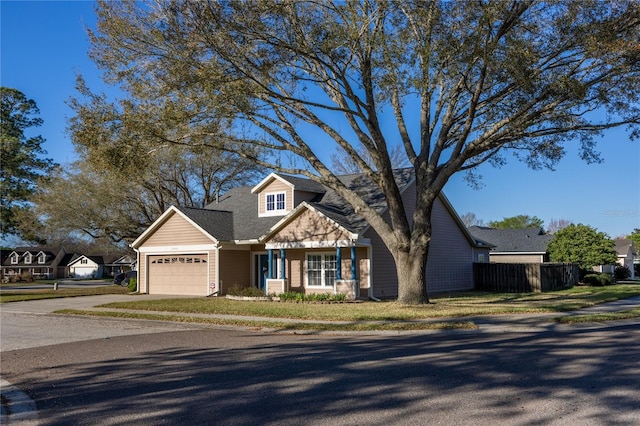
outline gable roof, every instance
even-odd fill
[[[633,240],[629,239],[616,239],[615,242],[615,249],[618,255],[624,257],[628,255],[630,250],[633,256],[636,250],[633,244]]]
[[[324,216],[344,230],[354,235],[361,235],[369,226],[368,222],[360,215],[356,213],[353,207],[334,191],[310,179],[272,173],[256,185],[233,188],[220,197],[216,202],[207,205],[204,209],[172,206],[170,209],[180,214],[217,241],[255,243],[272,234],[280,227],[289,222],[307,208]],[[258,216],[258,192],[274,180],[278,180],[285,183],[297,191],[303,191],[318,194],[310,201],[306,201],[298,205],[287,216]],[[338,177],[347,187],[360,195],[368,205],[381,214],[387,209],[386,198],[380,189],[368,178],[362,174],[352,174]],[[401,194],[415,182],[413,168],[394,169],[394,176]],[[489,246],[486,242],[471,235],[459,218],[444,195],[440,195],[441,199],[469,241],[476,246]],[[159,226],[167,216],[168,210],[137,239],[132,243],[131,247],[137,247],[143,242],[147,235]]]
[[[509,252],[532,253],[546,253],[548,244],[554,237],[553,235],[545,234],[541,228],[502,229],[491,228],[485,227],[473,226],[468,229],[474,237],[487,241],[495,245],[491,252]]]
[[[278,180],[286,184],[293,189],[300,191],[316,193],[320,194],[325,192],[326,188],[321,184],[311,179],[275,173],[271,173],[251,189],[251,193],[257,193],[274,180]]]

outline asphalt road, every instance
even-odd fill
[[[5,322],[29,320],[29,327],[63,325],[71,334],[90,329],[96,338],[49,345],[1,352],[2,377],[28,393],[36,402],[40,425],[158,425],[163,424],[216,425],[599,425],[640,425],[640,323],[629,323],[593,328],[548,329],[537,332],[452,332],[392,335],[305,335],[281,334],[178,325],[169,323],[51,316],[45,313],[8,313],[2,312],[3,345]]]

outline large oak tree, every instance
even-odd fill
[[[190,118],[188,129],[165,142],[202,144],[231,149],[263,165],[285,172],[308,176],[334,189],[360,213],[380,236],[396,261],[400,303],[428,302],[425,269],[432,229],[430,217],[434,200],[454,173],[468,173],[472,180],[474,167],[486,162],[501,166],[510,151],[531,167],[553,167],[564,154],[563,143],[571,141],[580,144],[582,157],[588,162],[599,160],[594,138],[608,128],[629,124],[637,137],[640,63],[640,3],[633,1],[410,1],[155,1],[143,2],[99,2],[97,28],[90,33],[93,59],[105,72],[106,81],[115,84],[136,102],[130,117],[142,116],[149,103]],[[344,186],[321,155],[339,148],[347,152],[369,180],[386,195],[388,216],[380,215],[355,193]],[[400,142],[414,171],[417,194],[414,215],[408,217],[393,175],[389,149]],[[271,155],[267,160],[251,157],[254,147],[268,149]],[[162,122],[139,121],[144,127],[165,126]],[[361,145],[369,153],[365,159],[359,154]],[[217,135],[205,142],[201,135]]]

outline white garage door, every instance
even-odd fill
[[[171,256],[150,256],[149,261],[149,281],[148,290],[149,294],[186,295],[190,295],[207,296],[207,255],[173,255]]]

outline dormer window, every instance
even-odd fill
[[[272,214],[282,213],[285,211],[286,201],[285,203],[286,197],[285,192],[280,192],[276,193],[270,193],[265,195],[266,207],[266,214]]]
[[[18,264],[18,260],[19,258],[18,254],[15,253],[11,255],[11,264]]]
[[[45,254],[42,253],[38,255],[38,263],[40,264],[44,264],[46,259],[46,258]]]
[[[25,256],[25,264],[31,264],[32,262],[32,254],[30,253],[26,253]]]

